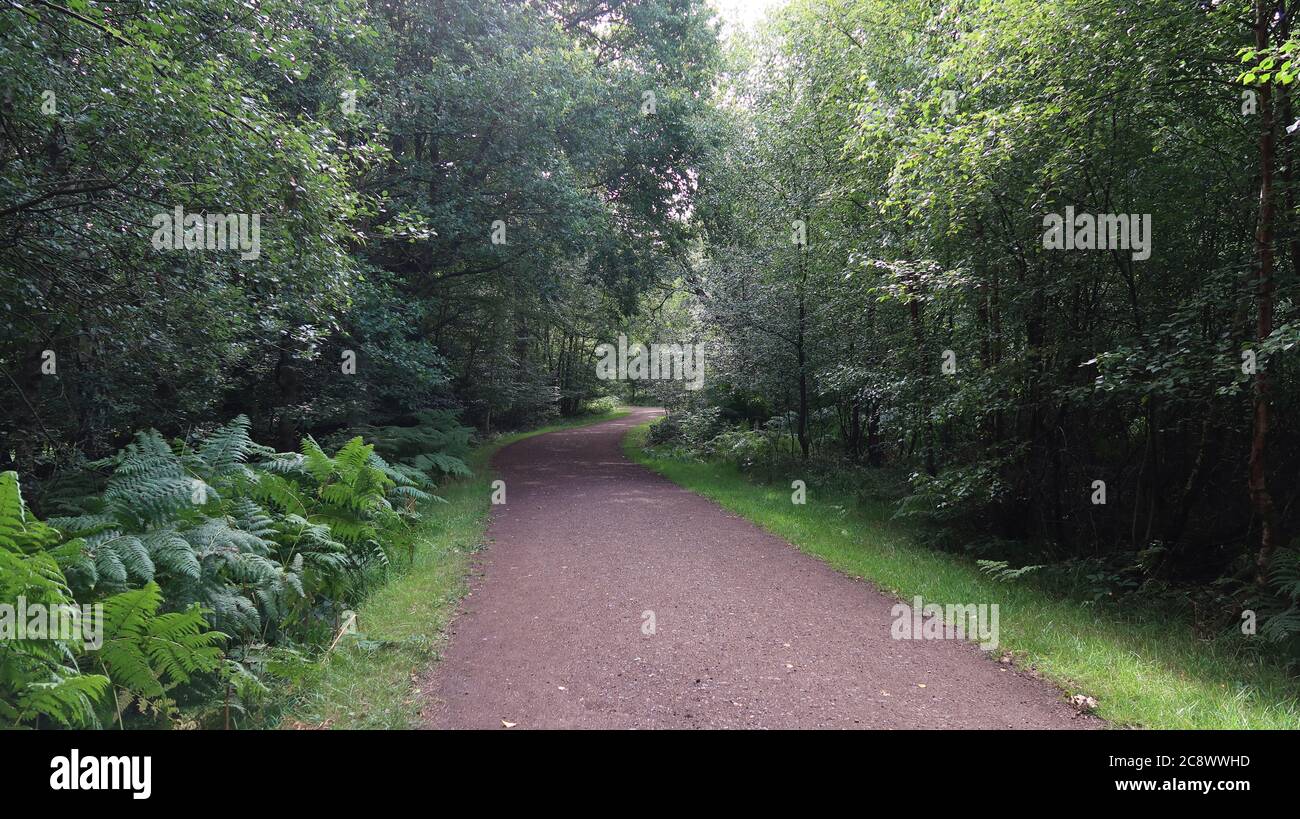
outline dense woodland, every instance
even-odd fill
[[[1095,599],[1153,603],[1163,614],[1187,610],[1208,635],[1235,631],[1246,608],[1262,617],[1262,644],[1296,652],[1298,578],[1294,535],[1300,512],[1296,297],[1300,259],[1296,206],[1293,41],[1286,4],[1269,2],[793,2],[758,34],[728,51],[717,89],[717,140],[702,163],[694,221],[704,238],[680,282],[686,296],[670,318],[715,344],[707,389],[681,398],[684,412],[657,437],[684,441],[685,449],[773,470],[774,453],[793,453],[775,471],[787,481],[821,464],[820,478],[899,501],[899,515],[935,522],[934,545],[969,554],[1008,579],[1036,572],[1040,580]],[[1070,213],[1150,215],[1147,253],[1112,248],[1066,251],[1052,245],[1046,216]]]
[[[463,473],[471,439],[577,414],[604,396],[671,409],[652,439],[690,458],[730,458],[767,479],[825,481],[896,500],[900,517],[919,519],[938,547],[967,553],[1010,578],[1031,574],[1069,594],[1187,611],[1207,635],[1236,634],[1243,608],[1259,612],[1261,634],[1242,649],[1300,658],[1300,431],[1297,427],[1300,258],[1293,40],[1286,0],[790,0],[751,31],[723,25],[703,0],[123,0],[29,0],[0,12],[0,600],[105,604],[108,640],[94,651],[71,639],[0,644],[0,722],[33,726],[230,725],[255,707],[289,665],[336,639],[342,613],[401,564],[418,528],[437,516],[437,486]],[[597,379],[596,348],[618,338],[705,346],[705,387]],[[258,253],[157,247],[157,216],[174,213],[259,215]],[[1046,216],[1069,213],[1149,215],[1149,256],[1123,248],[1061,250],[1046,241]]]

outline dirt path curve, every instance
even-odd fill
[[[483,559],[444,657],[421,687],[428,699],[423,715],[432,728],[502,728],[504,720],[523,728],[827,727],[832,728],[1093,728],[1097,721],[1078,717],[1057,689],[986,659],[975,645],[953,641],[897,641],[890,638],[892,600],[625,458],[619,444],[625,432],[657,412],[641,408],[625,418],[522,440],[496,454],[495,465],[506,482],[507,504],[494,509]],[[643,634],[643,613],[654,611],[655,634]]]

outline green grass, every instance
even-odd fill
[[[436,492],[448,502],[431,504],[418,533],[413,563],[372,592],[356,612],[360,641],[348,635],[326,657],[309,669],[304,679],[287,695],[292,701],[280,722],[281,726],[362,729],[401,729],[415,727],[420,723],[419,709],[425,700],[419,688],[422,677],[446,644],[446,630],[464,593],[473,553],[481,548],[490,508],[490,486],[495,477],[487,463],[498,449],[517,440],[551,431],[586,425],[627,415],[627,409],[595,414],[535,430],[503,436],[476,448],[470,455],[473,477],[447,483]]]
[[[779,485],[756,485],[732,465],[665,459],[643,448],[648,424],[633,429],[623,444],[628,455],[685,488],[709,498],[848,575],[865,578],[884,591],[907,600],[918,594],[928,602],[1000,604],[1000,651],[1013,650],[1018,666],[1033,668],[1071,694],[1088,694],[1099,700],[1098,714],[1115,725],[1165,729],[1299,728],[1298,684],[1276,667],[1234,652],[1221,643],[1197,639],[1185,623],[1149,612],[1126,615],[1055,596],[1027,582],[1002,582],[982,573],[966,558],[925,548],[914,541],[906,526],[891,520],[894,508],[888,504],[861,504],[846,495],[827,494],[810,482],[805,506],[792,504],[790,488]]]

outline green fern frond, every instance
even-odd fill
[[[306,473],[306,457],[298,453],[273,453],[261,461],[258,465],[259,471],[282,475]]]
[[[94,543],[93,538],[88,540],[89,548],[89,553],[94,563],[95,571],[99,581],[110,585],[119,586],[125,585],[127,581],[127,570],[121,558],[113,548],[99,548],[100,544]],[[109,532],[94,536],[103,541],[109,540],[118,533]]]
[[[472,472],[463,460],[454,456],[436,452],[434,453],[424,453],[416,457],[413,461],[414,468],[427,472],[437,471],[445,475],[466,477],[472,475]]]
[[[17,473],[12,471],[0,472],[0,549],[26,553],[43,550],[58,542],[59,534],[54,528],[29,515],[21,494]]]
[[[193,580],[199,579],[201,572],[199,561],[191,544],[175,530],[168,529],[149,533],[143,538],[143,542],[155,565],[172,574]]]
[[[390,490],[390,495],[399,498],[410,501],[423,503],[432,500],[433,496],[428,493],[416,488],[412,486],[398,486]]]
[[[254,451],[255,445],[249,434],[251,423],[248,417],[241,414],[230,422],[208,434],[196,453],[211,475],[224,476],[235,474],[246,474],[243,466]]]
[[[283,512],[295,514],[307,514],[310,501],[301,493],[297,484],[278,474],[262,473],[252,487],[253,494],[257,499],[270,504]]]
[[[301,452],[304,460],[302,465],[309,475],[319,483],[323,483],[327,481],[335,470],[334,460],[327,456],[312,437],[310,435],[302,441]]]
[[[200,526],[185,531],[185,538],[194,545],[196,552],[207,554],[224,551],[245,552],[260,554],[268,554],[272,544],[254,533],[231,526],[232,521],[222,518],[205,519]]]
[[[16,708],[11,711],[14,721],[18,723],[32,722],[38,717],[46,717],[65,727],[72,728],[101,728],[95,709],[95,703],[103,698],[109,687],[109,678],[94,674],[81,674],[74,668],[63,668],[52,674],[48,680],[30,683],[23,687],[17,698]]]
[[[1300,552],[1288,550],[1282,550],[1275,556],[1270,574],[1270,580],[1278,593],[1293,601],[1300,601]]]
[[[103,602],[103,645],[92,654],[107,670],[113,683],[136,696],[160,697],[170,688],[179,683],[188,682],[193,675],[203,671],[213,671],[219,666],[222,656],[220,645],[227,635],[208,629],[200,608],[192,606],[184,611],[156,615],[163,598],[158,584],[150,582],[141,588],[114,595]]]
[[[358,436],[348,441],[339,451],[334,458],[338,465],[339,471],[345,474],[356,474],[369,465],[370,459],[374,452],[373,445],[366,444],[362,437]]]
[[[89,535],[106,529],[117,528],[118,523],[110,514],[100,513],[98,514],[84,514],[75,516],[53,517],[48,519],[47,523],[66,534],[77,536]]]

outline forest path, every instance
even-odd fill
[[[594,728],[761,727],[774,728],[1083,728],[1102,724],[1077,715],[1053,686],[997,664],[964,640],[891,640],[891,599],[626,458],[620,441],[629,429],[659,412],[640,408],[624,418],[524,439],[499,451],[493,463],[506,483],[507,503],[494,509],[485,550],[444,656],[423,682],[425,721],[432,728]],[[644,629],[646,612],[654,612],[654,634]]]

